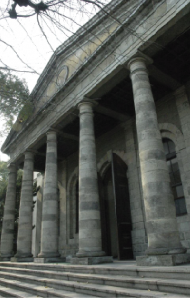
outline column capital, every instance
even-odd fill
[[[57,134],[56,130],[51,129],[53,130],[50,129],[46,134],[47,138],[47,142],[53,141],[56,142],[57,138]]]
[[[17,168],[18,168],[16,163],[9,163],[7,166],[8,169],[12,172],[17,172]]]
[[[148,65],[153,63],[153,60],[149,57],[142,53],[143,52],[138,51],[128,62],[127,66],[131,73],[138,71],[146,71],[146,73],[148,73],[147,66]]]
[[[35,150],[29,149],[27,149],[24,153],[25,159],[33,159],[34,158]]]
[[[96,101],[92,100],[85,98],[87,99],[85,99],[78,104],[78,108],[80,112],[80,114],[83,113],[93,113],[93,109],[98,103]]]

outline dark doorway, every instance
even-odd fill
[[[108,168],[105,175],[100,187],[101,210],[102,226],[103,248],[107,255],[110,255],[121,260],[133,259],[131,232],[132,228],[131,223],[130,207],[128,185],[128,181],[126,175],[127,167],[125,163],[113,152],[112,158],[112,162]]]

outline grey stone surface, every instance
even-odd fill
[[[38,255],[38,257],[44,257],[51,258],[59,256],[58,249],[58,215],[57,182],[57,140],[55,131],[51,131],[47,133],[47,142],[46,157],[45,174],[45,178],[43,198],[42,218],[41,241],[41,251]]]
[[[17,168],[15,164],[11,164],[9,167],[9,174],[7,190],[5,203],[3,220],[1,238],[1,243],[0,250],[1,260],[4,260],[11,257],[13,254],[13,244],[14,234],[15,214],[16,194],[16,188],[17,172]]]
[[[189,266],[185,267],[138,267],[132,262],[115,262],[114,264],[110,263],[106,264],[90,266],[86,265],[52,264],[36,264],[20,263],[12,264],[12,269],[7,263],[4,267],[0,266],[0,290],[3,285],[7,288],[16,289],[46,298],[55,297],[85,297],[89,296],[110,297],[134,297],[138,298],[145,297],[162,298],[185,297],[190,295],[190,286],[189,279],[190,273]]]
[[[136,125],[138,140],[140,165],[141,169],[141,176],[144,202],[145,208],[148,239],[148,250],[145,252],[150,255],[164,254],[172,252],[172,253],[178,253],[185,252],[181,244],[177,225],[175,204],[170,184],[170,180],[161,137],[158,125],[156,110],[149,80],[145,59],[141,57],[135,57],[130,61],[129,66],[131,74],[136,114]]]
[[[34,259],[34,263],[58,263],[65,262],[66,260],[65,258],[57,257],[41,258],[37,257],[35,258]]]
[[[33,262],[34,260],[34,258],[32,257],[11,257],[10,261],[13,262]]]
[[[23,257],[27,258],[32,256],[31,250],[32,238],[32,217],[33,195],[33,180],[34,158],[34,153],[29,151],[28,150],[25,154],[24,166],[24,170],[22,182],[21,195],[19,213],[18,238],[17,236],[17,252],[15,256],[19,258]]]
[[[84,257],[78,258],[80,257],[75,257],[71,258],[70,263],[74,265],[76,264],[77,265],[93,265],[107,263],[112,263],[113,261],[113,257],[111,256],[105,256],[101,257]]]
[[[186,253],[182,254],[166,255],[160,255],[144,256],[140,256],[136,257],[136,260],[137,266],[172,266],[184,264],[190,262],[190,254]]]
[[[7,262],[11,260],[11,257],[0,257],[0,262]]]
[[[80,116],[80,136],[79,169],[79,250],[76,255],[79,257],[102,256],[105,254],[102,250],[101,225],[100,220],[99,194],[98,191],[97,177],[96,154],[95,138],[94,134],[93,113],[93,103],[87,102],[83,102],[79,104]]]

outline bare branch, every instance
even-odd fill
[[[49,42],[49,41],[41,25],[39,21],[39,14],[37,14],[37,20],[39,27],[47,42],[53,52],[54,52],[54,50]]]
[[[12,45],[9,44],[1,39],[0,38],[0,42],[4,44],[10,48],[16,55],[23,64],[27,66],[31,71],[32,69],[32,73],[34,73],[38,74],[38,72],[31,67],[25,62],[23,60],[18,54]]]

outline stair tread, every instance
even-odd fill
[[[59,272],[53,271],[55,272],[49,271],[36,271],[40,274],[44,274],[44,275],[48,274],[53,276],[54,275],[60,275],[67,276],[72,278],[76,278],[77,277],[83,279],[93,280],[93,279],[121,281],[123,282],[127,282],[144,283],[142,282],[150,283],[154,284],[161,283],[165,285],[176,285],[184,287],[190,287],[190,281],[188,280],[173,279],[159,278],[137,277],[130,276],[124,275],[115,275],[95,274],[89,274],[71,273],[67,272],[63,274],[59,274]],[[36,279],[36,276],[31,275],[21,274],[14,273],[12,269],[10,268],[12,272],[11,273],[1,271],[1,267],[0,270],[0,274],[5,276],[9,274],[18,278],[20,278],[24,276],[26,278]],[[44,278],[48,281],[49,280],[56,280],[56,282],[63,281],[63,279],[53,279],[43,277],[39,277],[39,279],[44,280]],[[35,273],[37,272],[33,270],[23,269],[27,271],[26,272]],[[20,270],[18,268],[14,268],[15,272]],[[65,281],[67,281],[66,278]]]
[[[27,263],[21,262],[23,263],[5,262],[0,262],[0,265],[5,266],[11,266],[9,265],[16,267],[20,266],[21,268],[26,267],[38,267],[45,268],[47,267],[52,269],[55,268],[59,269],[60,271],[64,271],[64,269],[70,269],[77,270],[75,269],[82,270],[94,270],[92,271],[106,270],[121,271],[126,270],[126,264],[125,266],[126,261],[123,261],[124,265],[117,267],[117,262],[114,262],[110,264],[98,265],[71,265],[67,263],[63,263],[59,264],[55,263],[46,263],[45,265],[42,263]],[[151,272],[161,272],[166,271],[164,272],[178,273],[182,273],[180,272],[186,273],[190,273],[190,264],[188,265],[183,265],[175,266],[175,268],[172,266],[155,266],[147,267],[145,266],[127,265],[127,270],[131,271],[135,271],[139,272],[140,271],[144,271],[146,272],[151,270]]]
[[[109,286],[105,285],[101,286],[97,284],[88,284],[89,289],[96,290],[94,291],[104,292],[108,293],[110,291],[114,292],[118,296],[122,294],[126,296],[130,296],[131,295],[134,297],[143,297],[166,298],[188,298],[190,297],[182,294],[177,294],[165,292],[154,291],[148,290],[134,289]],[[44,290],[50,293],[56,293],[54,292],[55,290],[58,296],[59,292],[61,297],[65,291],[68,295],[69,291],[60,290],[51,288],[52,287],[44,286],[36,286],[35,284],[19,282],[20,281],[1,278],[0,283],[13,284],[19,287],[23,287],[32,289],[37,292],[44,291]],[[79,283],[72,283],[73,287],[85,289],[83,285],[82,287],[82,283],[78,284]],[[83,295],[86,297],[88,296],[89,297],[90,296],[84,293]],[[80,295],[83,293],[77,293],[76,294]],[[73,291],[69,293],[73,294]]]
[[[1,293],[6,294],[8,294],[6,295],[10,297],[25,298],[37,298],[38,296],[27,292],[18,290],[13,288],[8,287],[0,286],[0,296],[1,294]],[[4,298],[5,297],[1,296],[2,297]]]
[[[90,296],[82,293],[78,293],[73,291],[67,291],[53,288],[45,286],[37,286],[34,284],[28,283],[24,283],[16,280],[4,279],[0,279],[1,284],[3,282],[11,284],[16,284],[19,288],[19,286],[27,288],[27,287],[34,290],[34,292],[38,292],[45,291],[50,295],[61,297],[66,296],[64,297],[71,298],[98,298],[95,296]],[[40,297],[24,291],[21,291],[13,288],[1,286],[0,284],[0,294],[1,292],[2,291],[6,291],[10,293],[12,295],[16,295],[24,297],[22,298],[33,297]]]

